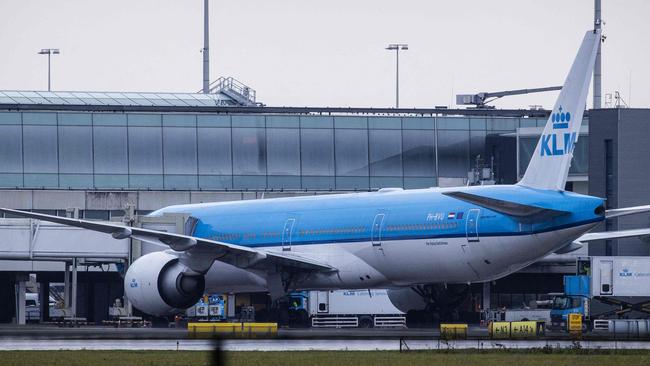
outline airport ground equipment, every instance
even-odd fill
[[[553,86],[549,87],[526,89],[511,90],[495,92],[482,92],[475,94],[460,94],[456,95],[456,105],[472,105],[476,108],[494,108],[494,106],[488,106],[487,104],[497,99],[507,96],[553,91],[561,90],[563,86]]]
[[[650,257],[600,257],[578,258],[578,271],[583,274],[564,276],[564,294],[554,296],[553,306],[551,313],[551,324],[554,329],[566,329],[568,316],[573,313],[582,315],[585,327],[596,319],[629,318],[650,318]]]
[[[468,324],[458,324],[440,323],[440,338],[449,340],[450,339],[466,339],[468,334]]]
[[[102,321],[102,324],[113,325],[118,328],[122,328],[125,327],[129,328],[136,327],[147,327],[152,324],[148,321],[144,320],[141,316],[134,316],[129,314],[129,309],[125,305],[120,298],[117,298],[112,305],[108,309],[109,320]]]
[[[226,301],[223,296],[216,294],[204,295],[194,306],[190,307],[186,310],[186,316],[190,321],[207,322],[217,322],[226,320]]]
[[[521,309],[516,309],[496,310],[490,312],[488,320],[495,321],[515,322],[520,321],[537,321],[549,324],[551,320],[550,317],[550,309],[534,308],[525,308]]]
[[[567,328],[570,334],[575,335],[581,335],[583,331],[583,318],[582,314],[578,313],[569,313],[567,319],[568,319],[568,323]]]
[[[290,316],[294,324],[307,325],[314,327],[331,327],[335,328],[352,327],[406,327],[406,316],[391,303],[386,290],[338,290],[336,291],[303,291],[290,294],[289,302]]]
[[[650,319],[613,319],[608,321],[608,329],[609,333],[615,337],[625,336],[631,338],[646,338],[650,337]]]
[[[524,338],[533,338],[545,335],[545,326],[544,322],[538,321],[522,321],[518,322],[491,322],[488,327],[490,338],[497,339],[511,339],[515,338],[519,339]]]
[[[277,323],[246,323],[248,322],[222,323],[190,322],[188,325],[188,333],[191,338],[269,338],[277,336],[278,331],[278,327]]]

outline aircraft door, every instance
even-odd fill
[[[329,311],[329,291],[317,291],[317,312],[320,313],[328,313]]]
[[[466,236],[468,242],[479,242],[478,226],[478,222],[480,211],[480,209],[470,209],[468,212],[466,222]]]
[[[286,220],[282,234],[282,250],[285,251],[290,251],[291,249],[291,240],[293,228],[295,224],[295,218],[291,218]]]
[[[385,213],[380,213],[375,216],[372,227],[371,234],[371,239],[373,247],[380,247],[381,245],[382,236],[383,222],[385,217]]]
[[[600,263],[600,293],[603,295],[611,295],[613,292],[613,261],[609,260],[601,260]]]

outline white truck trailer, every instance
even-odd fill
[[[392,304],[387,294],[387,290],[337,290],[335,291],[309,291],[292,293],[290,297],[290,309],[295,314],[299,314],[302,323],[313,327],[330,328],[357,327],[367,328],[374,327],[406,327],[406,316]]]
[[[554,327],[561,328],[565,327],[568,314],[573,313],[581,313],[584,319],[639,318],[650,318],[650,257],[638,257],[616,256],[611,257],[596,256],[578,259],[578,276],[564,276],[564,294],[555,297],[551,314],[552,323]]]

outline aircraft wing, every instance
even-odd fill
[[[131,238],[151,243],[165,245],[173,250],[182,253],[178,256],[184,264],[198,272],[206,272],[215,259],[216,260],[246,269],[252,269],[267,268],[275,266],[288,267],[299,270],[318,271],[331,271],[335,269],[329,265],[293,254],[288,254],[255,249],[233,244],[205,239],[197,237],[142,228],[124,226],[117,223],[100,222],[61,217],[43,214],[10,209],[0,208],[0,212],[8,213],[13,215],[67,225],[110,234],[117,239]]]
[[[641,229],[636,229],[617,231],[604,232],[586,233],[576,240],[576,242],[586,242],[598,240],[615,239],[624,238],[637,237],[641,240],[646,242],[650,242],[650,228],[645,228]]]
[[[645,205],[641,206],[637,206],[624,208],[606,210],[605,217],[608,218],[612,218],[622,216],[635,214],[647,212],[650,212],[650,205]]]

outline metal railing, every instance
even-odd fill
[[[358,317],[354,316],[329,316],[327,317],[316,317],[312,318],[312,327],[317,328],[335,328],[354,327],[358,327],[359,325]]]
[[[373,320],[375,328],[380,327],[392,327],[405,328],[407,327],[406,322],[406,316],[375,316]]]
[[[209,84],[209,92],[214,94],[221,93],[226,95],[237,101],[241,105],[251,106],[256,104],[256,91],[232,77],[221,77]]]

